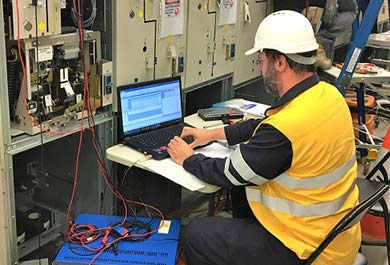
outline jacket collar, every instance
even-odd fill
[[[270,110],[278,108],[284,105],[299,96],[300,94],[309,89],[320,82],[320,81],[319,77],[317,73],[314,73],[314,74],[297,84],[290,89],[280,98],[278,100],[276,103],[266,110],[266,113]]]

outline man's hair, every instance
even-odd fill
[[[314,64],[310,65],[304,65],[296,62],[291,59],[282,53],[276,50],[272,49],[264,49],[263,51],[269,60],[274,61],[281,56],[285,56],[286,60],[289,65],[289,66],[295,73],[310,72],[315,72],[316,68]],[[311,52],[299,53],[297,54],[304,57],[311,57],[315,55],[317,51],[309,51]]]

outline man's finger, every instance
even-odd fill
[[[184,127],[180,136],[180,137],[184,138],[182,137],[191,136],[192,136],[193,132],[192,134],[192,129],[188,127]]]
[[[176,135],[173,139],[175,142],[180,143],[184,142],[184,141],[181,137],[177,136]]]
[[[189,144],[189,147],[193,149],[198,146],[198,142],[199,141],[195,140],[193,142]]]

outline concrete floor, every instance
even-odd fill
[[[368,265],[388,265],[386,250],[386,248],[385,247],[371,246],[362,246],[362,253],[367,257],[368,261]]]

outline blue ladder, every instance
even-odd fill
[[[363,52],[368,39],[374,25],[377,19],[380,10],[383,4],[383,0],[371,0],[365,10],[363,18],[359,26],[359,14],[357,17],[353,25],[353,30],[352,41],[349,46],[345,60],[339,76],[338,77],[335,84],[340,93],[344,95],[351,82],[352,77],[356,67],[361,58]],[[365,116],[364,83],[360,83],[356,91],[357,97],[357,105],[359,126],[366,124]],[[366,142],[366,135],[359,131],[359,139]]]
[[[354,24],[353,33],[353,40],[349,46],[344,64],[342,68],[339,76],[336,81],[336,86],[340,92],[344,95],[346,89],[349,85],[356,67],[360,59],[365,46],[374,25],[380,10],[383,4],[383,0],[371,0],[368,5],[360,25],[359,24],[359,18],[357,17]]]

